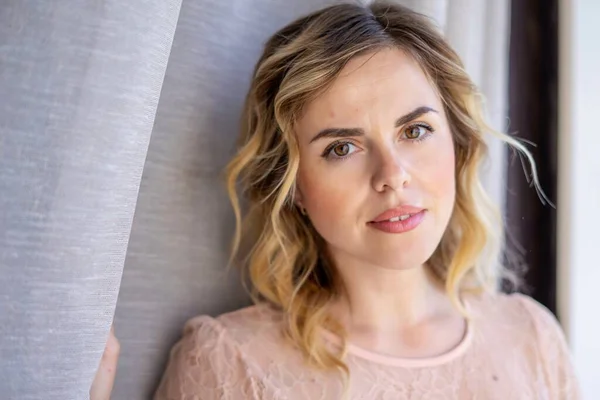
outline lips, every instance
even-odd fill
[[[370,223],[386,222],[387,221],[392,222],[403,221],[417,214],[421,213],[424,209],[419,207],[404,205],[386,211],[379,215],[374,219]]]
[[[392,234],[401,234],[412,230],[418,227],[424,219],[427,210],[422,208],[410,206],[401,206],[387,211],[381,214],[367,225],[379,231]]]

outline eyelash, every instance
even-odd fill
[[[417,122],[405,128],[403,131],[404,132],[411,129],[416,127],[420,127],[424,128],[428,131],[424,135],[417,139],[405,139],[407,140],[419,143],[425,140],[430,137],[430,136],[434,131],[434,130],[429,124],[422,122]]]
[[[332,156],[333,149],[340,145],[344,145],[347,144],[351,145],[356,146],[352,141],[344,140],[340,140],[333,142],[328,146],[327,146],[322,155],[322,157],[328,160],[339,161],[347,158],[352,155],[340,156]],[[420,143],[429,138],[435,130],[428,124],[422,122],[418,122],[410,125],[403,129],[403,133],[407,130],[409,130],[416,127],[420,127],[424,128],[428,131],[420,137],[416,139],[403,139],[411,142]]]

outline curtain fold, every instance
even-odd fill
[[[0,7],[0,357],[0,399],[85,399],[99,362],[113,317],[143,167],[180,6],[180,0],[156,0],[43,2],[30,0],[9,0]]]

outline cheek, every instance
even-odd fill
[[[427,175],[427,181],[428,191],[433,198],[445,203],[446,207],[452,209],[455,197],[456,183],[454,146],[450,143],[444,147],[444,150],[437,153],[435,161],[430,164],[429,172]]]
[[[298,186],[301,191],[303,203],[309,212],[310,218],[315,229],[329,242],[335,242],[335,238],[340,236],[340,231],[347,232],[354,229],[354,225],[360,213],[360,203],[364,188],[360,188],[360,181],[356,179],[350,179],[338,170],[323,171],[311,166],[306,166],[300,169],[298,177]]]
[[[314,170],[309,167],[299,172],[299,177],[298,184],[302,194],[304,204],[311,211],[311,215],[317,216],[320,215],[336,215],[343,214],[348,207],[345,206],[353,196],[348,195],[353,192],[352,183],[345,179],[336,179],[335,174],[328,174],[321,171]]]
[[[452,154],[437,160],[433,169],[431,176],[432,186],[437,193],[439,195],[443,197],[452,196],[453,198],[455,191],[455,160],[452,152]]]
[[[410,172],[413,179],[412,186],[416,191],[421,192],[424,202],[430,206],[438,209],[441,214],[447,213],[447,209],[453,207],[455,195],[455,154],[454,145],[451,133],[447,130],[441,131],[441,129],[439,134],[423,144],[417,144],[419,152],[415,153],[415,157],[412,161]]]

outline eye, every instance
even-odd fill
[[[425,139],[425,138],[434,131],[428,124],[420,123],[411,125],[404,129],[402,136],[407,139],[417,141]]]
[[[350,152],[351,148],[351,144],[347,143],[343,143],[343,144],[336,145],[332,150],[332,151],[336,156],[341,157],[347,156]]]
[[[347,157],[353,153],[357,150],[357,146],[350,142],[335,142],[326,148],[324,152],[323,157],[327,158],[336,159],[342,159]]]

